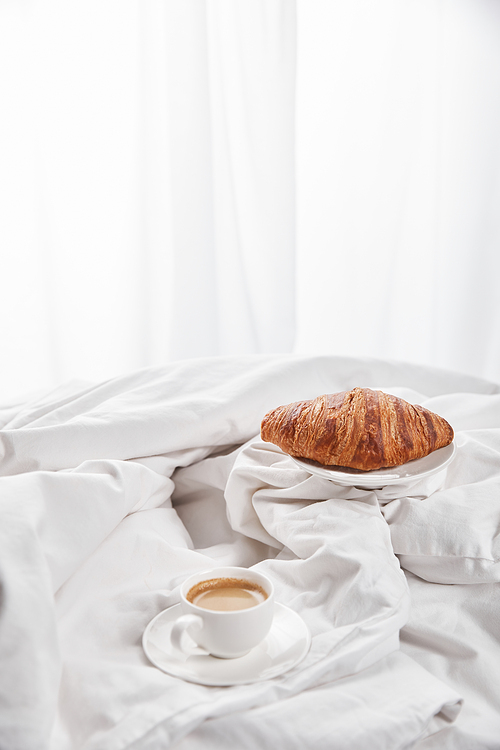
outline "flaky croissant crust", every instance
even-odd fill
[[[311,459],[321,464],[347,467],[367,471],[402,465],[409,461],[423,457],[452,442],[454,435],[453,429],[445,419],[419,405],[413,405],[402,399],[377,390],[357,387],[349,391],[323,395],[311,400],[296,402],[273,409],[263,418],[261,426],[261,436],[263,440],[274,444],[293,457]]]

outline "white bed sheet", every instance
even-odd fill
[[[193,360],[141,371],[97,385],[74,384],[0,411],[0,703],[0,747],[10,750],[110,750],[178,747],[187,750],[202,748],[395,748],[487,750],[500,748],[500,680],[496,668],[500,658],[498,535],[500,527],[500,387],[462,375],[396,363],[334,357],[261,356]],[[202,687],[167,675],[150,664],[142,651],[141,636],[152,616],[178,602],[178,586],[188,573],[221,564],[257,565],[274,578],[278,600],[300,613],[314,636],[308,657],[287,674],[261,683],[227,688]],[[378,491],[343,488],[307,474],[276,448],[257,438],[261,417],[273,406],[359,385],[382,388],[441,413],[456,428],[457,456],[447,471],[415,487],[395,486]]]

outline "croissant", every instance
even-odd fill
[[[261,425],[261,436],[263,440],[275,444],[291,456],[313,460],[327,466],[334,465],[366,471],[402,465],[409,461],[423,457],[452,442],[454,435],[453,429],[445,419],[419,405],[413,405],[402,399],[377,390],[357,387],[349,391],[324,395],[311,400],[297,402],[275,408],[266,414]]]

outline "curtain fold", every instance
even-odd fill
[[[294,2],[233,2],[199,0],[186,3],[167,2],[165,18],[169,103],[169,134],[174,242],[172,246],[174,283],[169,355],[173,357],[281,351],[290,351],[294,335],[294,108],[295,62],[295,11]]]
[[[285,352],[292,350],[295,332],[295,166],[294,162],[295,92],[295,3],[282,0],[227,3],[223,0],[213,0],[207,3],[209,26],[209,49],[214,167],[215,233],[220,346],[220,353]]]

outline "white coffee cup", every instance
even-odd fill
[[[181,585],[180,596],[181,616],[175,621],[171,633],[171,643],[177,649],[186,655],[204,653],[223,658],[235,658],[243,656],[260,643],[266,636],[271,628],[274,611],[274,588],[270,578],[255,570],[238,567],[220,567],[192,575]],[[195,642],[189,645],[186,633]]]

